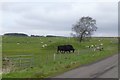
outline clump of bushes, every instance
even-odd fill
[[[69,64],[64,66],[66,67],[64,68],[70,68],[72,66]]]
[[[8,58],[7,57],[3,57],[2,60],[2,72],[6,74],[7,73],[9,73],[15,70],[15,66],[13,62]]]

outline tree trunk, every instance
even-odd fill
[[[79,42],[80,41],[81,44],[83,37],[81,34],[80,38]]]
[[[83,34],[84,34],[86,30],[84,31],[83,31],[80,37],[80,42],[82,42],[83,38]]]

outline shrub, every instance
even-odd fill
[[[66,68],[70,68],[72,66],[69,64],[64,67]]]

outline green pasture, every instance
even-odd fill
[[[89,41],[85,41],[81,43],[80,43],[73,38],[59,37],[19,37],[7,36],[3,36],[2,39],[2,56],[5,57],[11,57],[13,58],[18,55],[32,55],[31,60],[32,64],[29,67],[20,69],[21,67],[15,65],[14,68],[15,66],[14,70],[12,70],[8,73],[7,74],[3,74],[3,78],[41,78],[53,76],[55,76],[55,74],[59,74],[64,72],[82,65],[88,64],[104,58],[112,55],[117,53],[118,49],[118,43],[117,38],[93,38]],[[72,44],[75,49],[75,53],[67,53],[63,54],[61,53],[57,54],[57,46],[64,44]],[[93,51],[93,50],[86,47],[86,46],[95,45],[100,45],[102,42],[104,50],[102,51]],[[43,48],[43,47],[41,46],[45,44],[47,44],[47,46]],[[14,62],[13,60],[12,62]]]

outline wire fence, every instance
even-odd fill
[[[13,55],[15,56],[3,57],[2,63],[2,67],[3,73],[7,73],[12,71],[25,69],[26,68],[33,67],[34,66],[34,62],[33,55]]]
[[[8,68],[10,72],[10,68],[13,72],[13,69],[17,68],[17,70],[23,70],[21,69],[31,68],[39,65],[43,65],[41,66],[46,65],[52,63],[60,63],[62,60],[62,63],[65,63],[65,60],[70,60],[71,58],[71,61],[73,57],[75,61],[75,57],[77,57],[84,53],[84,54],[89,52],[89,50],[82,50],[80,51],[78,50],[74,53],[60,53],[56,54],[56,53],[51,54],[47,54],[43,56],[44,55],[17,55],[6,57],[8,59],[8,63],[7,61],[6,63],[7,59],[6,61],[3,61],[3,66],[4,64],[3,68],[4,70],[8,70]],[[7,66],[12,66],[12,68],[11,68]],[[13,66],[14,64],[14,68]]]

